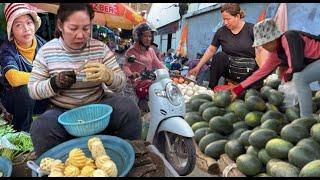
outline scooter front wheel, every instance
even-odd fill
[[[192,138],[184,137],[173,133],[167,132],[160,132],[158,135],[158,142],[159,148],[165,156],[168,161],[176,171],[179,175],[184,176],[190,174],[193,170],[195,166],[196,162],[196,153],[195,146],[193,142]]]

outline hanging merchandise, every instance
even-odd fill
[[[258,18],[258,22],[260,22],[264,20],[265,18],[266,20],[266,9],[264,8]],[[267,6],[267,5],[266,4],[266,6]]]
[[[283,32],[287,31],[288,27],[287,7],[286,3],[280,3],[280,4],[275,15],[274,19],[277,25],[282,32]],[[263,64],[263,60],[266,59],[269,53],[268,51],[261,47],[257,47],[255,48],[256,56],[256,61],[259,67],[261,67]],[[268,4],[267,2],[266,6],[267,7],[263,9],[258,19],[258,23],[266,18],[266,11]]]
[[[284,32],[288,30],[288,22],[287,11],[287,7],[286,3],[280,3],[279,7],[278,8],[277,12],[274,18],[275,21],[277,25],[280,30],[280,31]]]
[[[280,30],[280,31],[284,33],[284,32],[288,30],[288,22],[287,11],[287,7],[286,3],[280,3],[280,4],[277,11],[275,16],[274,19],[276,24]],[[280,71],[278,67],[277,72],[277,74],[280,74]]]
[[[263,60],[268,56],[269,52],[260,46],[256,47],[255,50],[256,58],[255,58],[258,65],[260,68],[263,64]],[[266,13],[269,2],[268,4],[267,2],[265,7],[260,14],[258,18],[258,22],[263,21],[266,17]]]
[[[286,108],[293,107],[297,105],[299,103],[298,98],[298,92],[297,92],[295,84],[291,81],[290,81],[280,85],[279,86],[278,90],[284,94],[283,106]]]
[[[183,29],[182,29],[180,38],[178,46],[176,51],[178,56],[185,57],[187,56],[187,40],[188,30],[188,26],[186,23],[183,27]]]

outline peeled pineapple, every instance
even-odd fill
[[[98,170],[93,171],[93,176],[91,177],[108,177],[106,173],[102,170],[100,169],[96,169]]]
[[[110,160],[110,157],[107,155],[101,155],[103,156],[99,156],[96,160],[95,163],[97,167],[97,168],[101,169],[104,163]]]
[[[86,157],[84,152],[79,148],[75,148],[70,151],[65,163],[60,160],[56,160],[52,158],[48,157],[42,159],[40,163],[40,167],[43,171],[48,173],[50,177],[115,177],[119,174],[115,163],[111,159],[106,152],[106,151],[102,142],[99,138],[95,137],[88,140],[88,147],[93,157],[91,158]]]
[[[65,167],[64,163],[60,160],[54,160],[51,164],[50,172],[54,172],[52,171],[59,172],[63,172]]]
[[[104,146],[102,142],[99,138],[94,137],[94,138],[89,139],[88,142],[88,147],[92,155],[92,157],[95,161],[97,157],[104,155],[106,155],[106,152]]]
[[[89,166],[85,166],[81,169],[80,176],[85,177],[92,177],[93,173],[94,170],[95,172],[95,169],[93,167]]]
[[[116,165],[113,161],[109,159],[110,160],[108,160],[105,162],[103,164],[101,168],[109,177],[117,177],[118,172],[117,169]]]
[[[90,158],[87,158],[87,160],[85,166],[89,166],[95,169],[96,169],[96,166],[94,160]]]
[[[78,148],[76,148],[72,149],[69,153],[68,162],[69,163],[74,166],[79,168],[80,169],[86,165],[87,158],[82,150]]]
[[[50,177],[64,177],[64,173],[59,171],[54,171],[50,172],[51,173],[47,176]]]
[[[61,160],[54,160],[51,164],[50,173],[48,177],[64,177],[64,172],[65,166]]]
[[[55,159],[48,157],[46,157],[42,159],[40,163],[40,166],[41,170],[42,170],[49,174],[51,169],[51,164],[54,160]]]
[[[69,165],[65,167],[64,171],[64,175],[67,177],[77,177],[80,173],[80,171],[78,167],[71,165]]]

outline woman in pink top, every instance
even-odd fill
[[[281,76],[283,81],[288,81],[292,80],[295,85],[297,90],[300,109],[300,117],[312,117],[313,112],[312,105],[312,92],[309,86],[311,82],[320,80],[320,58],[320,36],[316,36],[305,32],[292,30],[281,33],[275,23],[272,19],[267,19],[254,25],[254,42],[253,47],[260,46],[270,52],[268,58],[264,60],[264,64],[256,71],[232,90],[234,97],[239,95],[245,90],[257,82],[263,79],[273,72],[277,67],[281,67]]]
[[[127,57],[134,55],[137,61],[138,61],[145,64],[148,70],[158,69],[162,68],[166,68],[164,66],[158,58],[153,48],[150,47],[152,44],[153,37],[156,30],[151,27],[148,23],[145,22],[140,24],[133,30],[133,37],[135,42],[133,46],[129,48],[125,54],[126,58]],[[134,78],[138,76],[141,71],[144,70],[144,66],[141,65],[137,63],[131,63],[125,62],[123,69],[128,78],[134,76]]]

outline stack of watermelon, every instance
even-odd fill
[[[292,177],[297,176],[320,176],[320,119],[317,113],[318,108],[316,104],[319,98],[319,94],[314,97],[314,118],[300,118],[299,111],[299,106],[287,108],[283,108],[283,102],[284,96],[282,92],[277,91],[280,81],[279,79],[275,79],[266,83],[260,90],[250,89],[232,103],[230,91],[221,91],[211,96],[203,94],[193,96],[186,105],[187,112],[185,118],[192,128],[195,133],[195,139],[201,151],[212,158],[218,159],[220,155],[225,153],[232,159],[236,161],[237,167],[240,171],[248,176],[269,176],[284,177],[288,176]]]

